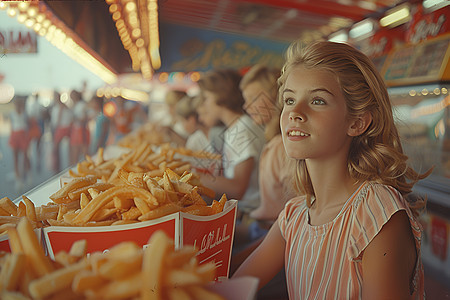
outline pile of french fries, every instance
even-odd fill
[[[207,284],[214,280],[216,267],[213,262],[200,265],[196,258],[196,250],[192,247],[186,247],[175,251],[172,240],[161,231],[155,232],[150,239],[146,248],[142,249],[132,242],[123,242],[111,248],[109,252],[86,255],[86,241],[82,240],[75,242],[68,253],[63,251],[59,252],[53,261],[45,255],[31,224],[28,218],[22,217],[17,225],[9,225],[7,229],[10,238],[11,252],[2,256],[0,260],[0,298],[5,300],[12,299],[143,299],[166,299],[171,300],[196,299],[221,300],[225,298],[205,288]]]
[[[152,144],[144,143],[140,143],[137,147],[117,158],[106,160],[104,158],[104,148],[99,148],[95,157],[87,155],[85,160],[77,164],[76,171],[69,170],[69,174],[73,177],[83,177],[89,175],[95,176],[105,182],[114,183],[118,178],[118,174],[119,170],[124,170],[128,172],[145,172],[153,177],[162,176],[167,167],[171,169],[176,173],[181,174],[186,171],[190,171],[191,167],[189,163],[179,159],[174,159],[175,151],[154,152]]]
[[[23,200],[17,206],[7,197],[0,199],[0,224],[17,224],[22,216],[28,217],[34,228],[46,226],[100,226],[130,224],[159,218],[163,216],[177,212],[183,212],[205,216],[212,215],[222,212],[227,200],[225,193],[218,201],[213,199],[210,205],[202,198],[202,194],[214,198],[214,192],[206,187],[202,186],[196,174],[188,172],[179,175],[167,167],[162,177],[153,177],[146,173],[127,172],[121,168],[118,173],[118,179],[114,184],[106,182],[99,182],[95,176],[78,177],[73,179],[49,197],[53,202],[36,208],[32,201],[23,195]]]

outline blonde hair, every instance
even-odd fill
[[[242,92],[248,85],[255,82],[259,82],[264,88],[264,91],[268,93],[269,98],[274,102],[275,110],[274,114],[272,118],[265,127],[265,134],[266,140],[271,140],[275,136],[281,133],[280,124],[279,125],[281,109],[280,103],[277,101],[278,95],[278,91],[277,80],[280,75],[280,70],[272,69],[268,67],[263,65],[258,64],[250,68],[248,72],[243,76],[239,86]]]
[[[395,188],[404,196],[410,193],[415,183],[429,175],[432,170],[420,174],[413,170],[407,163],[408,158],[403,152],[398,132],[394,122],[391,104],[384,81],[369,58],[356,49],[346,44],[329,42],[315,42],[305,47],[300,42],[293,42],[286,53],[286,61],[279,79],[279,87],[282,89],[291,70],[295,67],[301,65],[308,69],[320,68],[332,72],[341,86],[346,102],[349,117],[355,117],[365,112],[370,112],[372,121],[367,130],[362,134],[353,138],[348,156],[348,168],[350,176],[359,181],[372,181],[391,186]],[[296,183],[298,192],[306,194],[310,206],[310,200],[314,193],[311,181],[304,160],[299,160],[296,165]],[[426,204],[424,199],[409,204],[415,213]]]

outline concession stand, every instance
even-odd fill
[[[450,7],[445,2],[384,0],[364,1],[292,0],[196,1],[170,0],[37,1],[1,1],[0,8],[36,33],[34,37],[45,39],[100,79],[103,83],[93,91],[108,100],[120,96],[146,107],[150,121],[156,120],[155,115],[167,114],[164,96],[168,90],[181,90],[193,95],[197,92],[197,82],[203,72],[218,68],[234,68],[244,74],[251,66],[259,63],[278,68],[283,65],[283,54],[291,41],[298,39],[308,42],[325,39],[352,44],[371,58],[385,80],[394,109],[394,115],[404,149],[414,169],[421,173],[433,168],[430,176],[416,184],[411,197],[427,198],[427,211],[421,220],[425,230],[422,253],[425,270],[450,291],[450,19]],[[166,233],[170,241],[157,237],[178,250],[196,246],[195,255],[200,264],[193,267],[198,274],[208,273],[204,278],[225,282],[215,290],[228,299],[256,299],[257,281],[253,278],[226,281],[229,271],[236,222],[237,200],[208,195],[208,189],[189,175],[209,164],[220,164],[216,158],[165,147],[172,142],[164,136],[154,145],[143,137],[150,131],[160,134],[150,122],[137,128],[123,138],[128,144],[112,144],[22,194],[11,202],[26,216],[34,216],[30,211],[33,204],[38,214],[47,209],[53,196],[59,193],[60,208],[51,212],[54,218],[47,227],[36,228],[34,232],[46,254],[46,259],[61,259],[58,253],[72,253],[77,240],[84,239],[90,244],[84,254],[106,253],[122,242],[132,241],[137,244],[144,263],[147,251],[162,255],[163,250],[152,248],[149,241],[159,229]],[[90,189],[88,201],[74,195],[75,189],[63,193],[64,187],[76,180],[90,180],[93,173],[98,175],[93,185],[119,178],[146,190],[134,191],[133,205],[112,195],[107,207],[97,207],[82,223],[78,217],[90,208],[101,193]],[[131,219],[114,226],[97,226],[107,223],[89,223],[101,214],[116,209],[111,215],[126,215],[132,208],[142,216],[167,204],[168,199],[192,206],[198,204],[199,199],[208,202],[208,214],[195,214],[187,210],[171,211],[154,218]],[[14,252],[18,244],[9,243],[9,235],[1,235],[0,250]],[[165,192],[157,205],[149,200],[142,202],[138,197],[159,191]],[[36,42],[29,36],[26,44],[15,46],[14,51],[36,51]],[[77,213],[62,211],[72,197],[78,197]],[[6,56],[12,53],[1,30],[0,46]],[[0,85],[5,73],[5,83],[13,86],[7,71],[0,69]],[[207,269],[208,263],[215,263],[218,271],[211,277]],[[392,21],[392,15],[405,10],[408,15]],[[151,179],[135,174],[145,172],[159,174]],[[82,188],[91,186],[83,183]]]

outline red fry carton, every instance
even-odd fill
[[[75,241],[83,239],[87,240],[88,253],[107,250],[113,246],[125,241],[132,241],[140,246],[144,247],[153,233],[158,230],[163,230],[168,236],[173,238],[176,249],[185,245],[195,245],[198,250],[198,260],[200,264],[212,261],[218,266],[216,278],[228,277],[235,226],[237,206],[237,200],[228,200],[223,212],[210,216],[199,216],[178,212],[155,220],[126,225],[109,226],[87,227],[74,227],[54,226],[46,227],[42,231],[49,256],[53,259],[58,252],[63,250],[68,252]]]
[[[177,238],[179,235],[179,217],[175,214],[171,214],[155,220],[147,221],[133,224],[112,226],[84,227],[51,226],[43,229],[43,233],[49,256],[53,259],[58,252],[63,251],[69,252],[72,245],[75,241],[86,239],[87,243],[87,253],[102,252],[124,241],[132,241],[142,247],[146,244],[153,233],[158,230],[163,230],[169,237],[173,237],[175,242],[175,247],[178,247]]]
[[[197,258],[200,264],[212,261],[216,262],[217,270],[216,274],[217,278],[224,277],[228,277],[235,227],[237,200],[230,200],[225,204],[228,204],[220,214],[206,217],[204,216],[197,216],[186,213],[180,213],[180,228],[182,232],[180,236],[180,246],[187,245],[194,245],[198,250]]]

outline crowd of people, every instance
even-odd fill
[[[281,71],[256,64],[244,74],[232,69],[212,70],[203,74],[198,82],[199,94],[189,95],[184,91],[169,91],[166,96],[168,116],[165,124],[160,124],[163,133],[175,144],[197,151],[205,151],[221,154],[221,167],[211,173],[199,173],[202,183],[228,198],[239,200],[232,260],[231,273],[236,277],[248,275],[259,277],[261,291],[257,299],[363,298],[367,296],[378,299],[389,298],[404,299],[423,296],[423,274],[420,255],[420,227],[416,219],[421,200],[410,203],[407,197],[416,181],[429,175],[417,173],[407,165],[407,158],[403,153],[393,118],[391,104],[383,81],[373,65],[365,55],[348,45],[328,42],[319,42],[306,47],[294,42],[289,49],[285,65]],[[104,98],[95,97],[85,102],[80,92],[72,91],[70,110],[57,92],[49,121],[53,135],[54,171],[60,171],[59,153],[61,141],[66,137],[70,142],[70,164],[74,164],[88,152],[115,142],[131,131],[132,116],[139,108],[129,107],[124,99],[115,99],[116,111],[113,119],[103,113]],[[36,116],[27,115],[24,108],[26,98],[18,96],[13,100],[17,108],[11,115],[12,130],[10,144],[15,153],[16,175],[19,179],[29,166],[27,147],[31,139],[39,139],[39,132],[43,127]],[[92,143],[87,124],[96,121]],[[18,167],[19,155],[24,156],[23,170]]]
[[[141,104],[118,97],[109,100],[95,95],[86,100],[81,91],[73,90],[67,93],[61,93],[54,91],[50,106],[46,107],[39,102],[39,94],[25,95],[15,95],[12,101],[14,107],[6,117],[10,124],[10,133],[8,141],[14,160],[14,174],[15,188],[17,192],[22,192],[28,182],[32,182],[30,168],[34,165],[38,174],[44,166],[48,168],[55,174],[85,158],[86,154],[93,155],[99,147],[105,147],[116,142],[132,130],[134,126],[139,126],[135,122],[144,123],[147,116],[145,109]],[[49,133],[51,145],[50,150],[50,155],[43,155],[43,147],[42,142],[44,133]],[[113,107],[109,115],[105,114],[104,105],[108,102]],[[34,157],[33,165],[30,157]],[[63,147],[64,141],[67,146]]]

